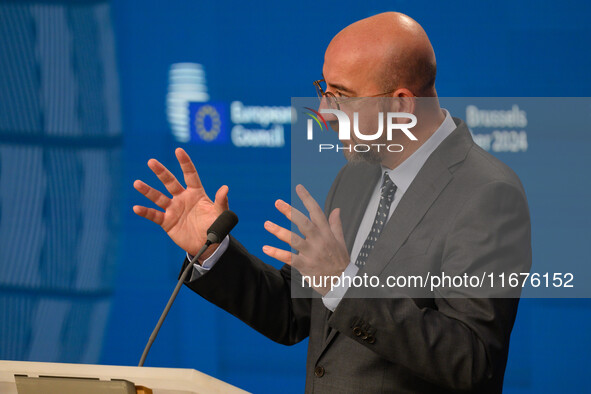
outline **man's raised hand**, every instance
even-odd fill
[[[133,207],[135,213],[160,225],[163,229],[176,244],[190,254],[195,255],[206,241],[207,230],[215,220],[223,211],[228,209],[228,187],[224,185],[217,191],[214,202],[207,196],[194,165],[187,153],[182,148],[177,148],[175,154],[183,172],[186,188],[182,186],[176,178],[168,169],[155,159],[149,159],[148,165],[172,196],[171,198],[139,180],[134,181],[134,188],[145,196],[164,211],[137,205]],[[200,257],[201,261],[211,255],[218,245],[213,245]]]
[[[276,208],[288,218],[291,222],[297,226],[303,238],[289,230],[269,221],[265,221],[265,229],[282,241],[287,243],[300,253],[295,254],[289,251],[265,245],[262,250],[267,255],[292,266],[305,276],[321,278],[316,283],[322,282],[322,278],[333,277],[340,277],[347,267],[350,259],[344,238],[340,216],[340,209],[333,210],[327,220],[321,208],[311,195],[302,185],[298,185],[295,190],[309,212],[310,218],[280,199],[276,201]],[[317,292],[324,295],[330,290],[328,286],[314,288]]]

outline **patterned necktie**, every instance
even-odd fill
[[[393,201],[396,190],[396,186],[392,181],[387,173],[384,173],[381,189],[381,195],[378,208],[376,214],[372,227],[360,251],[355,264],[359,267],[364,267],[370,253],[373,249],[387,221],[392,201]]]

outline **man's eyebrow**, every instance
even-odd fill
[[[322,76],[326,83],[337,90],[354,95],[355,93],[353,90],[342,85],[333,83],[329,83],[326,79],[323,73],[322,72]]]
[[[331,87],[333,87],[338,90],[347,93],[354,95],[355,93],[354,91],[342,85],[338,84],[330,84]]]

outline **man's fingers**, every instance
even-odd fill
[[[288,204],[282,200],[279,199],[275,201],[275,206],[288,220],[292,221],[292,210],[296,210],[293,208]]]
[[[177,148],[175,151],[176,156],[182,170],[187,188],[199,188],[203,189],[203,187],[196,169],[192,161],[187,153],[181,148]]]
[[[263,252],[269,256],[278,260],[286,264],[291,265],[292,255],[292,253],[288,251],[265,245],[264,247],[263,245]]]
[[[314,224],[320,228],[328,229],[326,218],[322,209],[311,195],[303,185],[296,185],[296,191],[310,215],[310,218]]]
[[[174,196],[179,194],[184,191],[184,189],[173,174],[163,165],[155,159],[151,159],[147,162],[149,167],[155,174],[160,180],[168,191]]]
[[[145,207],[136,205],[133,208],[134,213],[151,221],[158,225],[162,226],[164,219],[164,213],[155,209]]]
[[[340,215],[340,208],[335,208],[331,213],[329,217],[329,224],[333,234],[338,242],[345,246],[345,242]]]
[[[222,209],[224,211],[229,209],[228,196],[229,189],[228,186],[224,185],[216,192],[214,204],[215,205]]]
[[[295,224],[303,235],[307,237],[311,235],[315,232],[316,228],[313,222],[308,219],[305,215],[295,208],[285,202],[281,200],[277,200],[275,204],[276,208],[288,218],[291,222]]]
[[[266,221],[264,225],[265,229],[275,236],[280,240],[287,243],[294,249],[300,251],[303,247],[305,243],[303,239],[298,235],[282,227],[275,224],[270,221]]]
[[[133,185],[136,190],[137,190],[145,196],[159,207],[163,209],[167,208],[171,201],[172,200],[159,191],[151,187],[142,181],[136,180]]]

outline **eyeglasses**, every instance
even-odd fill
[[[313,82],[316,89],[317,95],[321,101],[324,97],[329,108],[334,109],[340,110],[340,105],[345,102],[349,102],[363,99],[371,97],[376,97],[384,95],[389,94],[395,91],[395,90],[374,95],[361,97],[346,97],[348,96],[339,97],[335,96],[335,94],[331,92],[327,92],[323,89],[322,84],[326,84],[325,79],[321,79]]]

